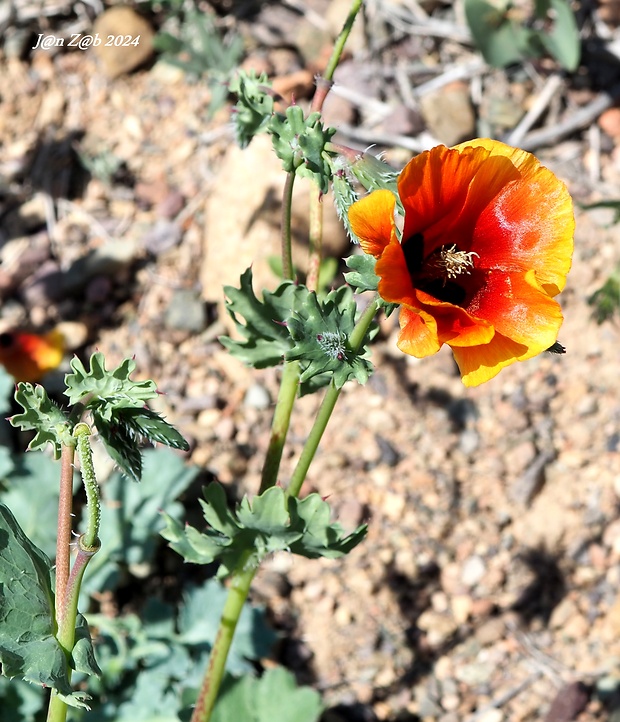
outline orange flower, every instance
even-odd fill
[[[54,330],[44,335],[40,335],[16,331],[0,333],[0,362],[17,381],[36,382],[41,380],[46,373],[58,367],[62,360],[64,353],[64,337],[59,331]]]
[[[553,298],[563,289],[571,263],[574,226],[572,203],[566,187],[532,155],[494,140],[478,139],[450,148],[440,146],[419,155],[408,163],[399,176],[398,193],[405,212],[402,241],[398,238],[395,220],[395,196],[388,190],[377,190],[352,205],[349,211],[349,221],[365,252],[375,256],[380,295],[384,300],[401,305],[398,347],[403,351],[419,358],[436,353],[444,343],[451,346],[465,385],[475,386],[494,377],[506,365],[533,357],[554,344],[562,321],[560,306]]]

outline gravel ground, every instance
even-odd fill
[[[576,252],[568,284],[560,299],[566,319],[559,338],[568,351],[511,366],[482,388],[464,389],[448,349],[420,362],[397,352],[393,320],[384,321],[372,355],[377,370],[365,387],[346,387],[306,484],[328,498],[345,528],[369,522],[368,539],[345,559],[310,561],[281,554],[268,560],[258,577],[253,598],[266,604],[283,635],[277,658],[321,691],[331,709],[325,720],[418,720],[444,722],[594,722],[620,714],[620,691],[620,399],[618,393],[618,327],[593,323],[588,298],[620,260],[620,243],[611,212],[577,210]],[[154,378],[165,393],[159,407],[192,441],[191,459],[241,494],[256,491],[277,388],[278,370],[253,373],[226,356],[216,339],[227,327],[220,290],[253,261],[258,283],[275,284],[266,260],[277,251],[278,196],[283,180],[277,163],[259,140],[243,152],[232,146],[226,106],[208,118],[212,92],[205,84],[191,83],[181,70],[157,61],[132,74],[107,70],[106,61],[90,52],[10,53],[6,46],[0,63],[0,176],[3,180],[0,282],[3,324],[43,326],[63,323],[72,349],[102,349],[111,364],[133,353],[141,376]],[[486,67],[468,44],[414,33],[380,53],[368,26],[352,39],[352,54],[341,68],[341,89],[325,111],[346,142],[365,133],[383,141],[405,135],[423,145],[435,139],[456,143],[445,132],[474,136],[476,128],[499,128],[494,98],[523,110],[553,71],[541,63],[517,78]],[[312,74],[325,55],[323,44],[308,48],[312,18],[293,13],[287,3],[267,5],[249,29],[243,18],[222,15],[224,27],[239,27],[251,48],[244,64],[265,68],[302,103],[311,90]],[[598,117],[583,132],[558,138],[537,153],[566,183],[577,201],[617,195],[620,170],[618,136]],[[444,73],[454,63],[473,68],[469,76],[440,87],[420,105],[394,104],[394,80],[370,103],[383,69],[403,59],[435,61]],[[320,401],[304,397],[297,405],[281,475],[286,483]],[[598,97],[595,85],[564,81],[559,101],[548,109],[545,127]],[[118,167],[89,176],[76,161],[76,152],[91,158],[114,157]],[[337,258],[346,252],[346,239],[328,214],[329,251]],[[297,237],[303,239],[305,204],[301,190],[294,222]],[[386,143],[389,161],[402,165],[412,152]],[[453,108],[448,132],[435,123]],[[374,77],[363,68],[380,57]],[[322,11],[326,3],[308,3],[306,10]],[[329,10],[325,32],[337,13]]]

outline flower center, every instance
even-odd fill
[[[473,256],[480,258],[478,253],[472,251],[468,252],[457,250],[456,243],[449,246],[443,246],[432,254],[427,260],[425,264],[427,271],[436,270],[442,274],[444,287],[448,279],[454,279],[463,274],[470,275],[474,265]]]
[[[471,275],[474,265],[474,258],[479,258],[479,254],[472,251],[460,251],[456,244],[444,244],[424,258],[424,238],[421,232],[413,235],[402,243],[403,251],[408,271],[414,286],[433,296],[439,300],[462,306],[472,291],[470,282],[464,283],[465,277]]]

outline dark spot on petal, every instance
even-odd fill
[[[421,233],[417,233],[402,242],[402,248],[409,274],[412,278],[422,270],[423,256],[423,236]]]
[[[14,341],[14,335],[11,333],[5,332],[0,334],[0,347],[5,348],[9,348],[13,345]]]
[[[420,289],[439,300],[461,306],[467,297],[467,290],[454,281],[445,281],[441,278],[425,280],[417,285]]]

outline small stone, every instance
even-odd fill
[[[440,614],[431,609],[422,613],[418,619],[418,627],[426,633],[428,644],[432,646],[439,646],[452,636],[457,629],[457,623],[448,615]]]
[[[194,333],[199,333],[205,329],[207,322],[206,309],[199,294],[192,290],[182,289],[175,292],[165,313],[164,322],[167,328]]]
[[[473,136],[475,129],[475,118],[471,103],[468,84],[460,82],[455,82],[440,89],[423,95],[420,100],[420,108],[429,132],[441,142],[449,146],[454,145]]]
[[[494,644],[505,636],[505,623],[500,617],[490,619],[477,628],[475,632],[475,637],[481,646],[489,646]]]
[[[131,8],[123,6],[117,6],[108,9],[98,16],[93,26],[93,35],[98,34],[102,41],[100,45],[93,47],[93,52],[99,60],[106,75],[111,78],[115,78],[123,74],[132,71],[147,61],[154,53],[153,41],[154,33],[149,23]],[[108,37],[113,37],[113,44],[118,37],[124,39],[120,45],[107,45]]]
[[[483,577],[486,571],[486,566],[484,560],[479,556],[475,555],[468,558],[463,565],[461,573],[461,580],[464,585],[471,588],[477,585]]]
[[[503,722],[504,718],[504,713],[499,709],[490,709],[476,717],[477,722]]]
[[[154,255],[158,255],[178,245],[182,237],[182,231],[178,224],[164,219],[158,219],[151,228],[146,231],[142,237],[142,242],[147,251]]]
[[[244,397],[243,403],[245,407],[261,410],[269,408],[272,402],[269,392],[265,387],[257,383],[255,383],[248,387]]]
[[[453,617],[458,624],[464,624],[470,617],[472,609],[472,598],[466,595],[456,595],[450,601],[450,605]]]
[[[560,689],[552,703],[547,715],[544,722],[572,722],[577,719],[581,712],[587,707],[591,692],[583,683],[578,681],[566,685]]]

